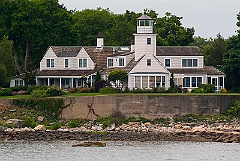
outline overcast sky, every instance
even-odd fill
[[[80,11],[87,8],[90,9],[95,9],[98,7],[105,8],[109,8],[111,12],[118,13],[125,13],[126,9],[135,12],[142,12],[146,8],[154,10],[159,14],[159,17],[163,17],[167,11],[179,17],[183,17],[182,21],[181,21],[184,27],[194,27],[195,31],[195,36],[200,36],[204,38],[208,38],[213,37],[214,39],[219,32],[224,38],[228,38],[229,36],[236,35],[236,30],[240,29],[236,25],[237,19],[237,15],[240,11],[240,0],[59,0],[59,4],[63,4],[69,9],[75,9]]]

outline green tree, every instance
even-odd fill
[[[193,42],[194,41],[193,36],[195,31],[194,28],[186,28],[182,26],[181,19],[184,17],[178,17],[168,12],[167,12],[164,17],[160,18],[156,18],[156,20],[155,29],[158,35],[157,36],[157,45],[160,46],[186,46]]]
[[[125,81],[127,80],[128,76],[127,72],[123,70],[113,70],[113,71],[109,73],[108,78],[108,80],[114,83],[114,84],[117,88],[121,88],[122,91],[123,86]]]
[[[12,41],[8,40],[8,37],[4,36],[0,42],[0,69],[1,73],[0,76],[1,78],[0,82],[0,86],[4,86],[4,87],[9,85],[10,79],[14,74],[15,76],[16,68],[15,70],[14,60],[12,55],[13,43]]]

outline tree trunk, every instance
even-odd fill
[[[19,64],[17,55],[15,49],[13,49],[13,54],[14,60],[17,70],[19,74],[22,74],[22,70]]]
[[[30,46],[27,42],[26,47],[26,49],[24,63],[24,71],[27,71],[28,60],[30,48]]]

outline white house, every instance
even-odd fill
[[[144,14],[137,21],[137,33],[134,34],[134,43],[129,47],[104,46],[104,41],[103,34],[99,33],[97,40],[96,47],[90,46],[50,46],[40,63],[40,68],[36,76],[36,81],[37,85],[55,85],[63,88],[84,86],[84,82],[91,86],[93,86],[97,70],[101,72],[102,79],[107,79],[107,75],[113,70],[121,69],[126,71],[128,74],[128,78],[127,85],[129,89],[138,88],[143,88],[162,87],[169,88],[171,73],[174,73],[174,80],[175,84],[180,85],[184,88],[191,89],[197,88],[199,84],[213,83],[218,91],[224,88],[224,80],[225,74],[212,66],[205,66],[204,61],[203,54],[199,51],[198,47],[190,46],[156,46],[156,35],[153,31],[153,19]]]

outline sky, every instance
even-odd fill
[[[225,38],[238,34],[235,32],[240,29],[236,25],[237,19],[237,15],[240,11],[240,0],[59,0],[59,3],[64,5],[68,10],[76,10],[80,11],[84,9],[95,9],[98,7],[105,8],[103,9],[109,8],[113,12],[117,14],[125,13],[126,10],[132,11],[137,13],[142,12],[145,8],[153,10],[157,12],[159,17],[163,17],[166,12],[171,12],[170,13],[179,17],[184,17],[181,21],[183,26],[188,28],[192,27],[196,30],[194,36],[200,36],[203,38],[215,38],[218,33],[219,33]]]

